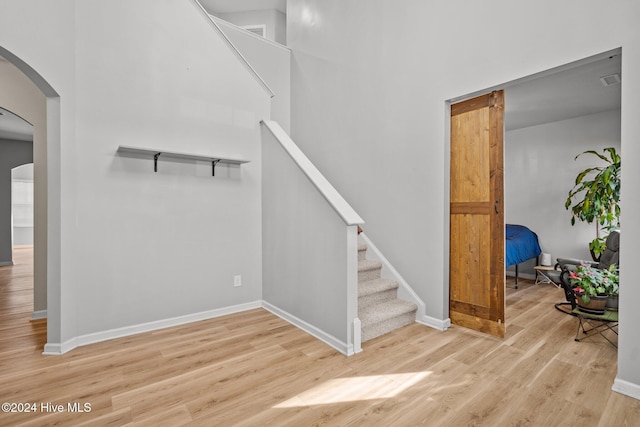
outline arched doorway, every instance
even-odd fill
[[[33,125],[34,200],[34,243],[33,247],[34,259],[34,312],[46,313],[47,321],[47,342],[59,343],[61,333],[60,320],[61,316],[60,301],[60,263],[59,259],[60,237],[60,167],[57,155],[60,150],[60,105],[58,93],[52,87],[36,70],[10,51],[0,46],[0,96],[3,106]]]

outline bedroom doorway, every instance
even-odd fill
[[[449,317],[454,324],[489,333],[487,322],[481,317],[490,311],[486,302],[465,301],[455,293],[460,286],[457,274],[475,275],[476,286],[483,284],[490,273],[489,261],[485,257],[488,251],[474,249],[477,256],[457,258],[459,250],[454,251],[454,245],[466,245],[467,255],[473,247],[467,242],[453,240],[461,233],[454,228],[458,219],[454,218],[454,179],[467,179],[463,173],[456,178],[454,168],[454,152],[454,113],[464,101],[495,90],[504,90],[503,118],[504,130],[502,145],[503,161],[500,176],[504,183],[500,214],[504,223],[524,225],[537,234],[542,251],[551,254],[551,258],[563,257],[590,259],[587,242],[594,238],[593,224],[570,225],[570,216],[564,206],[567,194],[578,172],[589,166],[573,160],[576,155],[587,150],[599,151],[604,147],[621,148],[621,52],[619,48],[576,61],[568,63],[450,100],[451,107],[449,145],[451,160],[449,175],[450,212],[449,219]],[[502,284],[495,289],[506,305],[509,296],[513,294],[512,278],[496,277],[494,283]],[[520,264],[520,276],[534,284],[536,257]],[[484,242],[488,239],[500,239],[495,245],[504,244],[504,227],[490,237],[462,237]],[[463,297],[469,299],[486,293],[469,287],[464,292],[474,291]],[[478,160],[466,161],[463,172],[469,174],[468,168]],[[507,260],[503,252],[495,256],[504,264]],[[498,303],[504,310],[501,324],[505,324],[506,306]],[[506,271],[506,276],[513,276],[512,267]],[[565,298],[560,291],[558,299]],[[493,286],[489,281],[484,287]],[[517,322],[509,325],[518,326]]]
[[[503,338],[505,331],[504,201],[503,197],[504,91],[500,90],[451,105],[450,166],[450,256],[449,271],[450,295],[449,314],[452,323]]]

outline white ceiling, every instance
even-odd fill
[[[619,109],[621,104],[621,84],[604,86],[599,78],[616,73],[621,75],[621,57],[618,52],[596,60],[587,60],[565,66],[558,70],[552,70],[505,87],[505,126],[507,130],[517,129],[581,116],[609,110]]]
[[[258,10],[276,9],[283,13],[286,13],[286,0],[199,0],[203,7],[213,14],[239,12]]]
[[[0,104],[0,139],[24,141],[33,141],[33,129],[32,125],[13,113],[5,109]],[[6,59],[0,56],[0,62],[6,62]]]
[[[0,139],[27,141],[33,141],[33,129],[32,125],[13,113],[0,107]]]

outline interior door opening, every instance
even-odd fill
[[[451,100],[452,112],[457,103],[500,89],[504,90],[504,189],[503,214],[505,223],[525,225],[538,235],[542,252],[551,254],[552,260],[563,255],[586,260],[590,257],[586,243],[593,239],[593,224],[570,227],[570,213],[564,208],[564,201],[577,173],[570,173],[564,185],[557,171],[566,171],[577,154],[588,149],[600,150],[606,146],[620,147],[620,104],[621,84],[605,86],[601,77],[620,74],[622,50],[616,49],[509,82],[478,92]],[[451,321],[455,324],[454,304],[452,271],[460,260],[453,258],[454,233],[456,224],[450,216],[449,263],[449,308]],[[519,265],[521,279],[535,279],[535,258]],[[505,281],[504,298],[512,293],[514,268],[510,267],[505,273],[509,281]],[[473,314],[467,322],[477,329],[477,316],[482,310],[467,310]],[[448,172],[450,187],[453,187],[454,171]],[[478,264],[485,265],[489,262],[478,255]],[[450,149],[453,163],[453,144],[449,135]],[[585,166],[577,164],[576,169],[582,170]],[[498,234],[504,238],[504,230],[500,230]],[[470,270],[474,264],[464,267]],[[486,236],[476,238],[487,240]],[[558,299],[564,298],[559,292]]]

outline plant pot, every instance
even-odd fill
[[[584,303],[581,296],[577,296],[576,301],[579,310],[587,313],[594,314],[604,314],[606,302],[608,297],[606,296],[594,296],[590,297],[589,303]]]
[[[618,311],[618,307],[619,299],[617,295],[615,296],[610,296],[608,297],[606,302],[605,309],[611,311]]]

